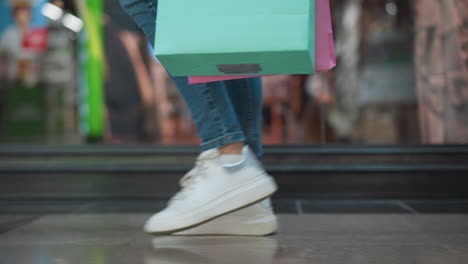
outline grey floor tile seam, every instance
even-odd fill
[[[304,212],[302,205],[301,200],[295,200],[295,203],[296,213],[300,215],[305,213]]]
[[[398,204],[399,206],[405,210],[406,210],[410,213],[414,214],[418,214],[419,212],[404,201],[400,200],[399,199]]]
[[[31,216],[17,220],[12,221],[0,224],[0,235],[4,234],[26,225],[35,221],[42,217],[42,215],[38,215],[36,216]]]
[[[313,199],[274,199],[272,200],[276,213],[307,214],[312,213],[335,213],[342,213],[349,209],[349,212],[360,213],[370,213],[374,210],[379,213],[425,214],[430,213],[439,213],[452,214],[459,213],[466,214],[468,211],[468,201],[464,200],[456,201],[416,201],[400,199],[366,200],[357,199],[341,200]],[[30,205],[21,203],[9,206],[6,204],[0,211],[0,215],[29,215],[54,214],[110,213],[153,213],[165,207],[165,200],[158,200],[152,201],[143,201],[143,206],[138,200],[134,201],[118,200],[117,201],[85,200],[79,203],[61,203],[53,200],[47,207],[42,201],[40,204],[32,203]],[[435,205],[435,209],[430,208],[426,209],[433,204]],[[390,210],[379,210],[382,208],[390,208]],[[460,207],[457,203],[461,203]]]
[[[402,201],[394,199],[380,199],[374,200],[359,199],[337,200],[324,200],[320,199],[318,200],[301,200],[301,204],[305,214],[321,212],[321,213],[372,213],[372,210],[376,210],[375,213],[392,214],[392,213],[401,214],[411,214],[416,213],[416,210],[408,205],[403,204]],[[387,211],[382,211],[377,208],[385,209],[386,208],[394,208],[393,210]],[[324,208],[332,209],[325,212],[321,211]],[[369,206],[374,208],[369,210]],[[345,209],[350,209],[349,212]],[[399,209],[396,212],[395,209]]]
[[[78,213],[86,211],[92,208],[97,206],[98,202],[89,202],[82,205],[81,205],[67,213],[69,214]]]
[[[4,203],[10,202],[13,204],[6,204],[0,211],[0,215],[5,214],[15,214],[19,215],[24,214],[41,214],[58,213],[65,214],[72,213],[79,208],[88,203],[79,201],[79,204],[73,203],[75,204],[70,203],[66,204],[62,200],[58,199],[54,199],[49,201],[44,201],[39,199],[37,200],[32,200],[22,201],[24,200],[0,201]]]

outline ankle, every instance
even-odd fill
[[[219,149],[220,154],[223,155],[240,155],[242,154],[242,150],[244,146],[244,143],[240,142],[236,142],[236,143],[229,144],[221,147]]]

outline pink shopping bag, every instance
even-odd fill
[[[329,0],[316,0],[316,37],[315,64],[317,72],[326,71],[331,69],[336,66],[336,57],[334,45],[333,33],[331,19],[331,13]],[[257,77],[260,75],[238,75],[234,76],[193,76],[189,77],[189,84],[195,84],[204,83],[227,80],[239,79],[246,78]]]

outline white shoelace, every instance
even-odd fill
[[[206,157],[199,157],[195,163],[195,167],[188,172],[179,180],[179,184],[182,189],[176,194],[171,198],[169,202],[170,204],[174,202],[183,200],[187,198],[188,194],[193,188],[203,175],[205,175],[206,169],[206,161],[212,159],[212,156],[208,156]]]

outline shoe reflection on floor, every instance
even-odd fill
[[[160,237],[155,237],[152,241],[152,245],[154,249],[153,254],[145,256],[144,261],[145,264],[196,264],[225,263],[249,263],[260,264],[273,263],[278,247],[277,239],[273,236],[265,237],[225,236],[212,236],[208,237],[186,236],[164,236]]]

